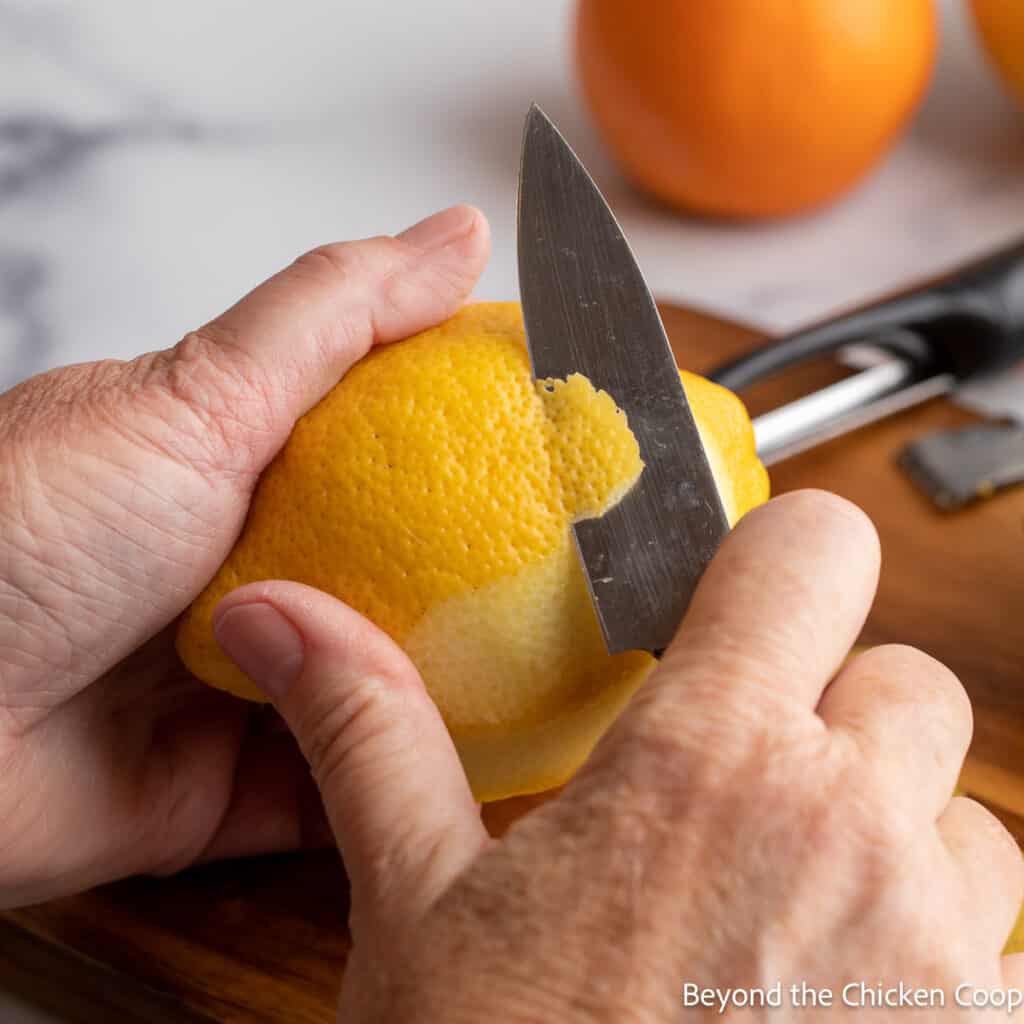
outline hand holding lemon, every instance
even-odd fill
[[[0,908],[42,901],[136,873],[168,873],[201,861],[326,844],[331,836],[306,762],[290,736],[267,727],[250,705],[212,690],[186,671],[173,650],[177,619],[215,574],[242,528],[256,481],[302,416],[371,348],[421,331],[455,313],[475,283],[489,252],[487,224],[477,212],[462,206],[437,215],[400,235],[324,247],[300,259],[178,345],[131,360],[81,364],[38,375],[0,397],[0,897]]]

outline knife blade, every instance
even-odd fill
[[[531,365],[535,379],[564,379],[577,372],[608,393],[623,412],[638,443],[645,469],[627,495],[602,517],[573,524],[576,546],[609,653],[638,649],[660,653],[672,639],[700,577],[730,527],[656,306],[620,226],[585,168],[548,117],[534,104],[526,118],[518,192],[517,235],[519,285]]]

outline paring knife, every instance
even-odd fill
[[[587,171],[549,119],[534,105],[526,118],[519,184],[517,236],[519,283],[531,365],[535,380],[564,379],[577,372],[609,395],[626,415],[645,467],[635,485],[620,502],[600,518],[578,521],[573,527],[576,546],[609,653],[638,649],[660,654],[675,634],[699,579],[730,527],[656,305],[619,225]]]

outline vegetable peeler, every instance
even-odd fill
[[[969,381],[1004,370],[1024,359],[1024,241],[1020,241],[983,258],[955,274],[928,285],[823,322],[766,345],[713,370],[710,378],[736,392],[811,359],[851,351],[853,346],[873,353],[872,365],[843,380],[758,417],[754,423],[759,455],[767,465],[774,464],[799,452],[937,396],[950,393]],[[1024,430],[1019,451],[1024,452]]]

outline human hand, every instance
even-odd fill
[[[682,1008],[685,983],[721,990],[801,984],[834,991],[837,1021],[859,1012],[839,1001],[847,983],[940,987],[949,1018],[972,1019],[976,1011],[954,1005],[958,984],[982,992],[1023,983],[1024,973],[1015,959],[999,957],[1024,891],[1021,856],[1009,834],[980,804],[951,796],[971,732],[970,705],[954,675],[919,651],[895,646],[875,648],[842,665],[866,617],[877,584],[878,542],[866,517],[839,498],[806,491],[777,499],[743,519],[708,569],[675,643],[578,775],[558,796],[516,823],[501,841],[486,836],[448,737],[411,664],[389,639],[329,596],[294,583],[268,582],[246,585],[224,599],[214,615],[218,641],[275,702],[311,762],[351,878],[354,949],[345,974],[339,1019],[347,1024],[633,1021],[654,1024],[718,1016],[718,1008]]]
[[[328,246],[308,254],[172,349],[131,360],[77,365],[35,377],[0,397],[0,907],[33,902],[138,872],[173,872],[198,860],[280,850],[330,839],[307,767],[287,732],[261,726],[259,711],[197,683],[179,664],[169,626],[211,578],[239,534],[257,477],[285,441],[296,419],[320,399],[371,345],[405,337],[452,314],[474,285],[488,254],[488,232],[480,214],[457,207],[429,219],[400,236]]]

